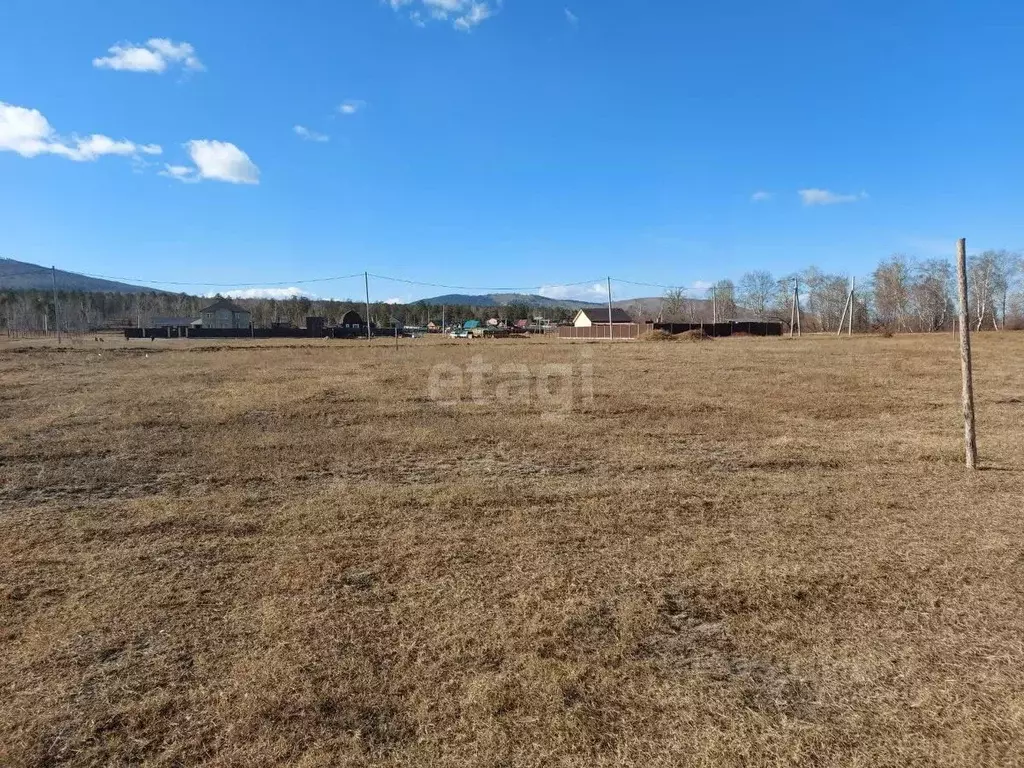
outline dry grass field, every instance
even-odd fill
[[[90,342],[59,350],[41,341],[0,345],[0,766],[644,766],[965,766],[1021,764],[1024,753],[1024,333],[975,337],[981,471],[968,475],[960,463],[959,368],[953,337],[731,339],[691,343],[574,343],[549,340],[354,342]],[[452,400],[454,367],[468,372],[475,356],[492,365],[526,365],[529,391],[506,369],[482,375],[479,402],[470,400],[471,372],[458,405],[441,402],[429,382],[448,382],[440,400]]]

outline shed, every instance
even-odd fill
[[[358,329],[364,327],[364,323],[359,313],[354,310],[346,311],[340,320],[339,327],[350,329]]]
[[[572,323],[574,327],[590,327],[594,325],[608,325],[609,321],[609,310],[606,306],[601,308],[592,308],[580,309],[574,318]],[[633,321],[629,314],[623,309],[613,307],[610,311],[612,324],[631,324]]]

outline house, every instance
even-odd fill
[[[359,313],[354,310],[346,311],[339,322],[338,327],[351,330],[355,330],[364,328],[364,323]]]
[[[251,315],[249,311],[229,300],[224,298],[220,298],[212,304],[202,309],[200,315],[204,329],[245,329],[250,327],[251,321]]]
[[[579,310],[573,320],[572,325],[577,328],[588,327],[595,325],[608,325],[609,321],[609,310],[606,306],[601,308],[588,308]],[[612,324],[631,324],[633,321],[629,314],[623,309],[613,307],[610,311]]]

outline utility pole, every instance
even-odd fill
[[[612,298],[610,276],[607,278],[608,304],[608,312],[609,334],[609,339],[613,339],[612,310]]]
[[[445,311],[446,309],[445,305],[442,305],[442,314],[441,333],[443,337],[446,330]]]
[[[852,313],[854,297],[854,291],[851,287],[850,291],[846,296],[843,313],[838,326],[836,334],[839,338],[842,334],[844,325],[846,325],[848,316],[851,318],[851,328],[852,326]]]
[[[793,298],[791,304],[791,316],[790,339],[794,338],[796,325],[797,311],[796,305],[797,303],[797,282],[795,280]]]
[[[717,324],[717,286],[713,286],[712,289],[713,315],[713,324]]]
[[[801,316],[799,301],[799,279],[795,280],[794,299],[796,314],[796,319],[797,333],[798,337],[802,337]]]
[[[958,256],[957,260],[959,301],[960,351],[962,374],[962,407],[964,422],[965,450],[966,467],[970,470],[976,469],[977,457],[971,352],[966,255],[966,240],[962,238],[958,241]]]
[[[848,321],[848,337],[852,337],[852,332],[853,316],[856,304],[855,301],[855,277],[851,279],[850,306],[850,313]]]
[[[366,300],[366,331],[367,339],[371,339],[370,320],[370,306],[368,286],[368,273],[364,271],[365,298]]]
[[[59,309],[55,266],[51,266],[51,270],[54,302],[55,322],[58,346],[61,344],[61,331],[59,319]]]

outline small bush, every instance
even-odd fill
[[[683,340],[687,340],[695,342],[704,341],[710,341],[713,337],[708,334],[702,329],[694,329],[678,334],[676,338]]]
[[[644,332],[637,338],[641,341],[649,342],[668,341],[673,341],[678,340],[676,336],[664,330],[652,330]]]

